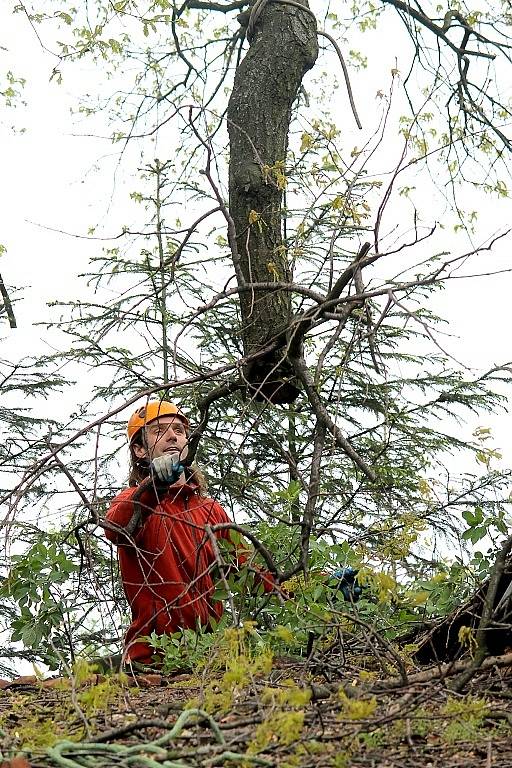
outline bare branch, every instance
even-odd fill
[[[11,329],[15,329],[17,326],[15,317],[14,312],[10,298],[3,280],[0,274],[0,294],[2,298],[4,307],[8,318],[9,324]]]
[[[311,406],[316,416],[327,428],[334,438],[336,443],[341,449],[367,477],[373,483],[377,483],[377,477],[375,473],[355,450],[346,438],[342,434],[340,429],[331,419],[320,397],[315,388],[308,371],[304,358],[302,356],[298,358],[292,358],[292,362],[297,376],[303,385],[309,400]]]

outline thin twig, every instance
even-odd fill
[[[304,357],[292,358],[292,361],[296,374],[303,385],[314,413],[326,426],[333,436],[337,444],[343,451],[373,483],[377,483],[377,477],[375,473],[366,463],[349,442],[342,434],[340,428],[334,423],[315,388],[307,368]]]
[[[325,444],[326,428],[325,422],[317,418],[317,422],[315,428],[315,432],[313,450],[313,457],[311,466],[308,496],[303,516],[301,527],[301,540],[300,545],[301,551],[300,566],[302,571],[306,573],[308,569],[309,555],[309,545],[311,532],[313,527],[315,510],[320,493],[321,462],[323,449]]]
[[[4,283],[1,274],[0,277],[0,292],[8,319],[9,323],[11,329],[15,329],[17,326],[15,317],[11,301]]]
[[[220,552],[216,536],[211,525],[205,525],[204,529],[207,535],[213,550],[215,560],[219,570],[222,583],[226,591],[235,628],[239,626],[239,621],[237,617],[237,613],[234,602],[232,591],[227,580],[225,572],[226,564]]]
[[[210,526],[211,531],[215,532],[229,529],[238,532],[250,541],[262,557],[269,571],[278,583],[279,583],[283,580],[282,575],[278,570],[273,558],[269,551],[267,549],[257,537],[244,527],[232,522],[227,523],[220,523]]]
[[[434,680],[444,680],[445,678],[466,670],[471,666],[473,662],[456,661],[440,665],[418,673],[408,675],[408,685],[414,685],[432,682]],[[495,667],[499,668],[512,666],[512,652],[501,656],[494,656],[485,658],[480,666],[481,671]],[[404,685],[402,678],[391,678],[386,680],[378,681],[372,684],[372,690],[390,690],[403,687]]]

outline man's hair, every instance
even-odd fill
[[[141,484],[150,474],[149,463],[146,458],[140,459],[136,456],[132,446],[137,445],[144,446],[144,431],[142,428],[132,441],[129,448],[130,456],[129,487],[135,487]],[[205,497],[207,496],[207,482],[203,473],[194,461],[190,466],[185,467],[185,478],[193,485],[197,486],[198,495]]]

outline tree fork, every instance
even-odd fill
[[[292,107],[304,75],[315,63],[318,53],[316,22],[305,0],[300,0],[305,10],[282,3],[267,3],[256,21],[249,50],[237,70],[227,112],[230,147],[229,186],[229,212],[235,224],[238,254],[245,283],[291,280],[290,268],[282,233],[282,204],[285,181],[285,164]],[[243,372],[254,398],[279,403],[291,403],[298,395],[299,387],[286,353],[286,333],[291,320],[291,293],[278,291],[261,294],[245,291],[240,296],[242,325],[241,330],[245,356],[250,355],[277,338],[282,340],[276,351],[261,359],[248,363]]]

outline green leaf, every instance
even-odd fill
[[[219,601],[223,601],[227,599],[229,596],[229,594],[225,589],[221,588],[216,588],[212,596],[212,599]]]

